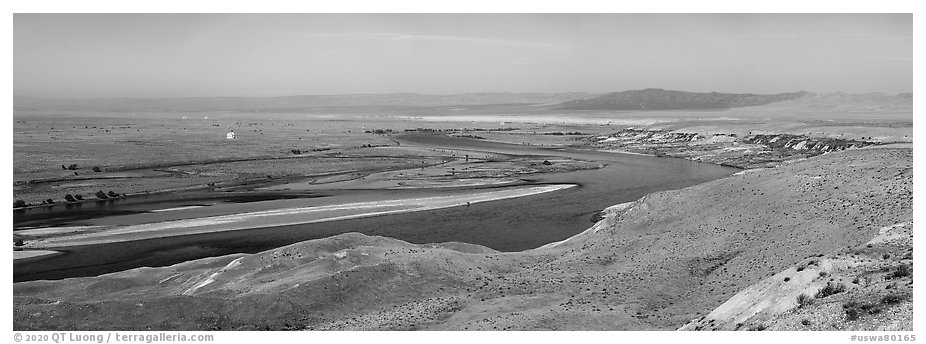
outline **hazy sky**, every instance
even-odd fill
[[[216,14],[212,15],[156,14],[14,14],[14,90],[16,95],[66,97],[276,96],[281,95],[408,92],[439,94],[469,92],[606,92],[653,87],[695,91],[770,93],[804,90],[815,92],[912,92],[912,14],[760,15],[506,14],[341,14]]]

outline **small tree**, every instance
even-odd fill
[[[73,196],[75,197],[74,198],[77,200],[82,200],[84,199],[82,195],[78,194]]]
[[[75,202],[76,200],[73,195],[69,194],[66,194],[64,197],[66,201],[71,202]]]
[[[100,199],[108,199],[109,197],[101,190],[100,190],[95,193],[95,196]]]
[[[67,167],[69,171],[70,170],[75,170],[79,167],[78,166],[77,164],[71,164]]]
[[[53,204],[56,202],[52,199],[47,199],[45,202],[48,204]]]
[[[67,170],[67,167],[66,166],[62,164],[61,166],[63,170]]]
[[[24,200],[18,199],[14,201],[13,206],[15,208],[19,208],[26,207],[27,205],[27,204]]]
[[[110,198],[115,198],[120,196],[116,193],[110,190],[107,194]]]
[[[101,168],[99,166],[95,166],[91,169],[95,172],[101,172]]]

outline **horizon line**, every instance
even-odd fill
[[[13,98],[28,98],[50,100],[104,100],[127,99],[163,100],[178,99],[203,99],[226,98],[255,98],[266,99],[296,97],[309,97],[314,96],[319,97],[394,95],[446,96],[484,94],[535,94],[546,95],[583,93],[593,95],[601,95],[633,91],[652,90],[658,90],[708,94],[713,93],[768,95],[791,93],[804,93],[818,95],[833,95],[837,94],[866,95],[880,94],[894,96],[913,94],[913,92],[903,92],[891,93],[882,91],[862,92],[855,93],[843,91],[827,92],[818,92],[802,90],[768,93],[741,92],[731,91],[694,91],[653,87],[645,87],[647,88],[629,89],[618,91],[605,91],[601,92],[583,91],[537,92],[497,91],[472,91],[453,93],[430,93],[408,92],[374,92],[352,93],[326,93],[281,95],[277,96],[243,95],[239,96],[227,95],[203,96],[124,96],[102,97],[62,97],[13,94]]]

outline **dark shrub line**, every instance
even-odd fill
[[[844,292],[846,289],[845,285],[839,284],[827,283],[827,285],[823,288],[818,291],[815,296],[817,298],[824,298],[835,294]]]

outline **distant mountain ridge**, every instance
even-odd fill
[[[434,107],[512,105],[542,106],[547,109],[563,110],[634,111],[665,110],[720,110],[764,105],[763,109],[791,112],[796,111],[860,112],[912,112],[912,93],[890,95],[881,93],[853,94],[846,93],[820,94],[801,91],[766,95],[711,92],[705,93],[650,88],[602,94],[578,92],[550,93],[498,93],[492,92],[449,94],[442,95],[409,93],[321,95],[307,95],[272,97],[215,97],[56,99],[21,96],[14,96],[14,109],[21,110],[38,109],[83,110],[166,110],[189,111],[283,111],[290,110],[365,107],[395,108],[400,107]]]
[[[641,90],[632,90],[620,92],[610,93],[597,97],[586,99],[567,101],[559,105],[561,109],[578,110],[695,110],[726,109],[740,107],[754,106],[801,98],[811,93],[802,91],[798,92],[773,94],[769,95],[747,94],[721,93],[717,92],[701,93],[650,88]]]
[[[437,107],[442,106],[468,106],[506,104],[557,104],[572,100],[594,97],[600,94],[578,92],[560,93],[492,93],[487,92],[440,95],[409,93],[324,95],[307,95],[272,97],[197,97],[175,98],[111,98],[89,99],[53,99],[18,96],[14,97],[14,108],[40,107],[47,108],[128,109],[222,110],[261,110],[342,107],[379,106]]]

